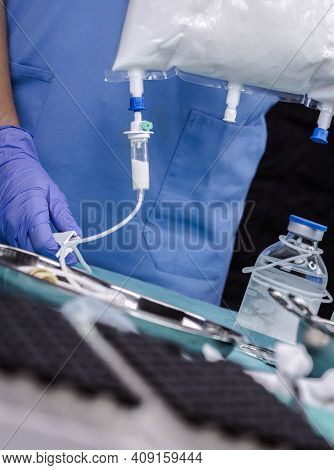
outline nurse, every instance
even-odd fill
[[[129,93],[127,83],[109,84],[104,81],[104,74],[115,58],[128,4],[128,0],[26,0],[7,0],[7,11],[1,6],[0,59],[0,237],[2,242],[48,256],[54,257],[59,248],[52,238],[52,231],[74,230],[83,235],[90,235],[105,230],[129,213],[136,203],[136,195],[132,190],[129,145],[123,134],[132,118],[128,109]],[[265,114],[273,102],[254,95],[245,96],[239,111],[239,125],[227,124],[222,120],[226,97],[225,91],[185,83],[176,77],[170,80],[146,83],[147,117],[155,123],[155,134],[150,143],[151,167],[151,188],[146,195],[146,206],[131,224],[108,239],[83,248],[84,257],[91,264],[163,286],[198,299],[219,303],[229,267],[236,232],[239,224],[246,195],[265,147],[266,137]],[[75,263],[74,255],[67,261]]]

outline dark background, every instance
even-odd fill
[[[329,278],[328,290],[334,294],[334,245],[332,241],[334,234],[334,212],[333,208],[334,176],[334,133],[331,129],[328,146],[313,143],[310,138],[320,113],[300,105],[280,102],[267,114],[268,136],[267,148],[249,192],[245,212],[241,222],[229,275],[221,304],[238,311],[250,276],[242,274],[242,267],[254,265],[258,255],[263,249],[277,241],[280,234],[286,234],[289,215],[294,214],[323,224],[329,227],[320,246],[325,252],[323,257],[328,270]],[[334,304],[323,304],[320,311],[321,316],[330,317],[334,308]],[[246,239],[244,227],[246,227],[256,250],[250,253],[249,244],[244,243]]]

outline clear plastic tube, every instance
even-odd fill
[[[59,259],[61,268],[64,275],[71,286],[83,293],[87,293],[87,290],[82,288],[78,283],[73,274],[69,269],[66,263],[66,256],[69,249],[73,250],[84,269],[90,273],[92,272],[91,269],[85,261],[78,249],[78,245],[91,242],[105,237],[117,231],[129,223],[137,214],[140,210],[142,206],[144,198],[144,191],[139,189],[138,194],[138,198],[136,206],[132,212],[123,220],[114,226],[107,230],[101,233],[86,238],[73,240],[66,243],[61,247],[60,252]],[[89,293],[92,291],[88,291]]]
[[[141,188],[144,189],[149,189],[149,174],[148,151],[148,139],[142,138],[137,140],[135,139],[131,140],[131,163],[132,169],[133,189],[137,190]]]
[[[131,143],[131,157],[132,161],[147,162],[148,160],[148,143],[147,139],[143,140],[132,140]]]
[[[79,240],[76,244],[76,245],[80,244],[87,243],[103,238],[117,231],[129,223],[137,214],[140,210],[142,206],[144,198],[144,191],[140,190],[139,192],[138,190],[138,198],[136,206],[132,212],[123,220],[114,226],[107,230],[99,234],[84,238]]]

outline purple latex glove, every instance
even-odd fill
[[[76,223],[70,211],[65,197],[58,187],[51,179],[39,162],[35,146],[31,135],[23,129],[14,127],[1,127],[0,132],[0,237],[12,246],[24,249],[54,258],[59,248],[52,236],[51,222],[58,232],[75,230],[79,236],[83,236],[81,230]],[[67,256],[66,261],[70,266],[78,261],[73,253]]]

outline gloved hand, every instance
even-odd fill
[[[75,230],[81,238],[82,233],[72,216],[65,197],[58,187],[51,179],[39,162],[35,146],[31,135],[23,129],[14,127],[0,127],[0,237],[12,246],[24,249],[54,258],[59,248],[52,236],[51,222],[58,232]],[[75,255],[71,252],[66,260],[70,266],[77,262]]]

